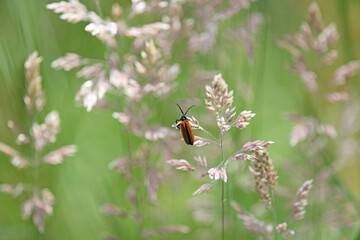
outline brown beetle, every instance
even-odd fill
[[[194,141],[194,134],[191,126],[189,121],[186,116],[187,113],[194,105],[188,108],[186,112],[184,113],[180,106],[176,103],[176,104],[179,108],[182,114],[182,116],[178,119],[176,120],[177,128],[180,128],[183,138],[186,144],[191,145],[193,145]],[[180,121],[179,125],[178,122],[178,121]]]

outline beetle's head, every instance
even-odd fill
[[[180,119],[181,121],[185,121],[187,119],[186,116],[187,112],[193,107],[196,105],[194,105],[188,108],[186,112],[184,113],[180,106],[176,103],[176,104],[179,108],[182,114],[181,118]]]
[[[185,121],[187,119],[185,115],[186,114],[183,114],[180,119],[181,121]]]

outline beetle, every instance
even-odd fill
[[[179,128],[180,128],[183,138],[186,144],[191,145],[193,145],[194,141],[194,134],[192,128],[188,119],[186,116],[187,112],[193,107],[196,105],[194,105],[188,108],[186,112],[184,113],[180,106],[176,103],[176,104],[179,108],[182,114],[182,115],[179,120],[178,118],[176,121],[176,127]],[[179,125],[178,122],[178,121],[180,121]]]

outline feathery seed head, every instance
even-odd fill
[[[189,162],[183,159],[177,160],[179,159],[170,159],[172,160],[167,160],[166,162],[171,165],[176,167],[176,169],[186,171],[194,171],[195,169]]]
[[[55,69],[64,69],[65,71],[69,71],[73,69],[83,65],[87,63],[87,60],[82,58],[80,55],[73,53],[67,53],[66,56],[62,57],[61,57],[57,59],[51,63],[51,67]]]
[[[305,208],[308,204],[308,201],[307,201],[309,193],[312,187],[312,184],[313,180],[308,180],[304,182],[304,183],[299,189],[297,192],[295,199],[292,204],[291,210],[292,216],[291,222],[293,222],[302,219],[306,213]]]
[[[215,168],[212,168],[208,170],[209,178],[212,179],[219,180],[220,178],[225,182],[227,182],[227,178],[226,169],[223,167],[219,167]]]
[[[250,171],[254,177],[255,181],[256,188],[261,197],[263,203],[268,209],[271,204],[271,197],[269,193],[269,189],[274,190],[276,185],[277,178],[278,178],[275,171],[271,160],[268,153],[265,148],[259,147],[255,151],[255,155],[251,161]]]
[[[56,141],[56,136],[58,133],[60,129],[60,120],[59,115],[57,111],[51,111],[45,118],[45,120],[43,124],[34,123],[32,127],[32,131],[31,133],[34,138],[35,142],[35,146],[37,150],[41,150],[46,145],[51,142],[52,143]]]
[[[67,21],[71,23],[77,23],[81,21],[85,21],[89,20],[87,8],[77,0],[69,0],[69,2],[64,1],[48,4],[46,7],[51,10],[52,10],[56,13],[61,13],[60,18]]]
[[[27,109],[30,113],[35,106],[36,111],[41,111],[44,104],[45,99],[44,98],[44,94],[42,90],[42,84],[41,86],[42,78],[40,75],[40,64],[43,58],[38,56],[38,52],[36,50],[35,52],[31,54],[28,58],[25,63],[26,76],[27,84],[27,93],[24,99]]]
[[[209,192],[211,189],[213,185],[212,183],[207,183],[205,184],[204,184],[193,193],[193,195],[199,194],[203,192],[204,191]]]

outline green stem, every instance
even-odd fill
[[[222,215],[222,240],[226,239],[225,238],[225,208],[224,204],[225,200],[225,184],[223,180],[222,182],[222,193],[221,197]],[[221,158],[222,162],[224,161],[223,152],[223,133],[221,132],[220,146],[221,152]]]
[[[100,16],[103,17],[103,15],[101,7],[99,0],[95,0],[96,7],[98,12],[99,12]]]
[[[222,196],[221,200],[222,208],[222,240],[226,239],[225,238],[225,211],[224,201],[225,201],[224,197],[225,193],[224,195],[225,192],[224,185],[225,184],[223,180],[222,183]]]
[[[38,188],[39,182],[39,170],[40,158],[39,158],[41,153],[36,147],[36,143],[33,134],[31,134],[32,128],[35,122],[36,122],[37,110],[34,109],[33,111],[29,111],[31,120],[29,128],[29,133],[31,143],[32,153],[32,159],[31,163],[32,171],[31,169],[32,177],[32,184],[31,188],[32,190],[32,194],[31,198],[35,197],[34,196],[38,197],[39,193],[39,186]],[[40,239],[41,235],[38,229],[35,224],[36,231],[35,229],[34,234],[36,239]]]
[[[340,28],[342,32],[341,35],[343,39],[342,44],[345,54],[346,61],[348,61],[353,58],[353,51],[351,50],[351,46],[353,46],[350,35],[350,33],[348,25],[348,16],[347,18],[348,10],[348,1],[346,0],[338,0],[337,2],[340,18],[340,23],[341,27]]]
[[[30,133],[29,135],[31,139],[32,155],[32,163],[31,161],[32,167],[32,175],[33,185],[32,183],[33,194],[38,194],[38,173],[39,157],[40,153],[39,152],[36,148],[36,144],[35,139],[31,133],[32,126],[33,126],[36,121],[36,117],[37,113],[35,109],[34,111],[30,112],[31,120],[29,128],[30,129]]]
[[[277,224],[277,215],[275,209],[275,198],[274,193],[272,189],[270,189],[271,201],[271,208],[273,216],[274,222],[274,239],[277,240],[277,232],[275,228],[276,228]]]

